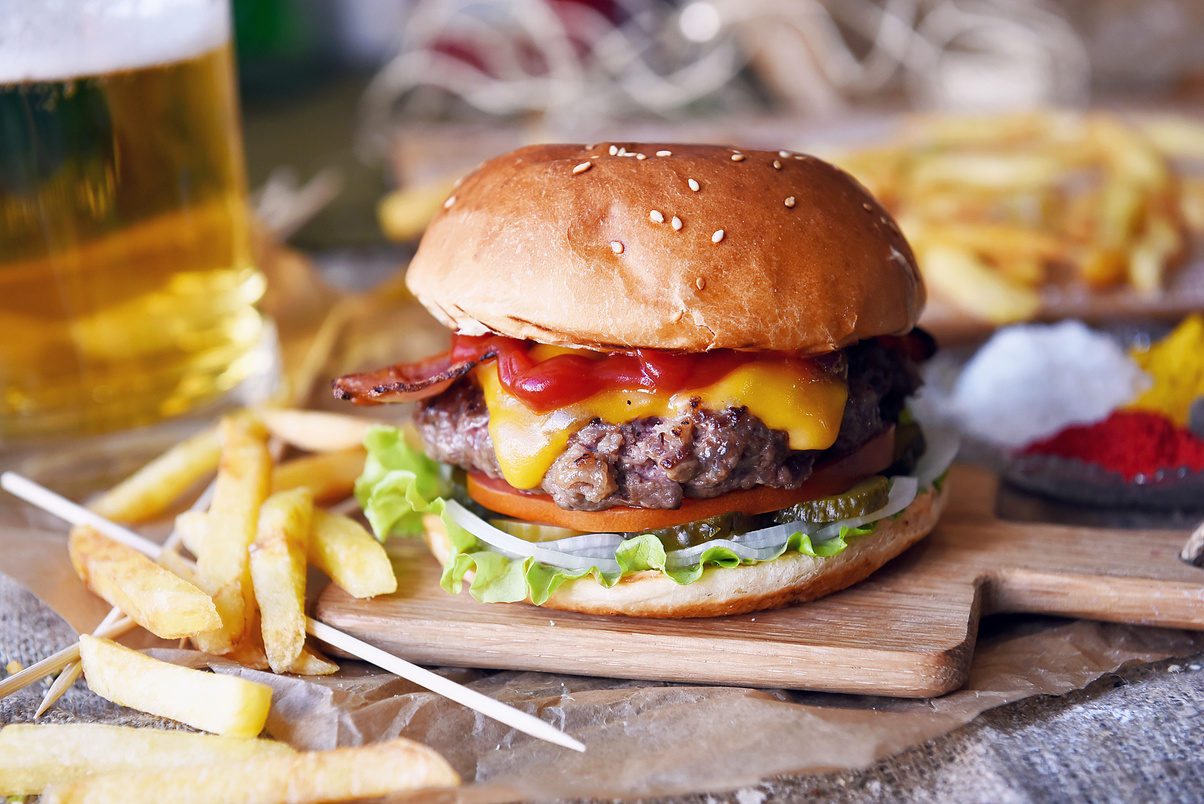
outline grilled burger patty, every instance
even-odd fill
[[[869,340],[847,348],[849,395],[837,440],[828,450],[791,451],[785,432],[772,430],[742,407],[718,411],[696,407],[670,418],[649,417],[618,425],[596,420],[574,434],[542,480],[542,488],[562,509],[595,511],[617,506],[676,508],[684,497],[707,498],[760,485],[791,488],[807,480],[816,461],[848,455],[897,420],[905,401],[920,385],[918,365],[905,354]],[[414,418],[428,455],[437,460],[496,477],[502,476],[488,429],[489,416],[480,387],[467,377],[433,398],[421,402]]]

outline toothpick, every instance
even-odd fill
[[[0,682],[0,699],[61,670],[79,659],[79,646],[78,642],[71,646],[63,649]],[[130,618],[122,618],[107,629],[97,631],[95,637],[114,638],[122,635],[133,629],[135,624]]]
[[[306,617],[306,631],[324,642],[474,710],[535,737],[581,752],[585,750],[585,745],[542,720],[402,659],[312,618]]]
[[[35,713],[35,718],[39,717],[64,695],[67,690],[82,676],[82,664],[78,659],[65,667],[56,678],[44,697]]]
[[[64,667],[43,698],[35,714],[35,718],[40,716],[61,697],[82,674],[82,664],[77,660]],[[104,630],[123,617],[123,612],[114,606],[93,632],[93,636]]]
[[[470,708],[524,733],[578,751],[585,751],[585,745],[538,718],[447,679],[320,622],[306,617],[307,631],[320,640],[340,648],[350,654]],[[87,524],[116,540],[156,559],[163,548],[133,532],[96,514],[13,472],[0,473],[0,487],[75,525]]]

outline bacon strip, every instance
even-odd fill
[[[358,405],[368,405],[419,400],[437,395],[480,363],[496,357],[496,352],[487,351],[478,358],[452,363],[452,352],[448,351],[413,363],[398,364],[373,371],[348,375],[332,381],[333,394],[337,399],[349,400]]]

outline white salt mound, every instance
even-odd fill
[[[1073,424],[1086,424],[1105,418],[1113,409],[1130,401],[1151,382],[1113,338],[1090,329],[1078,320],[1049,325],[1018,325],[999,330],[969,361],[955,383],[945,411],[970,435],[1002,447],[1017,448],[1051,435]]]

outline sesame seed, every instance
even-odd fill
[[[695,285],[698,290],[703,290],[706,286],[706,280],[702,277],[698,277],[695,282]]]
[[[714,243],[719,243],[724,237],[724,229],[719,230],[715,231],[711,238]]]
[[[789,151],[784,150],[780,150],[778,153],[779,156],[785,158],[790,156],[791,155]]]
[[[871,204],[867,202],[863,202],[862,206],[864,210],[868,212],[872,212],[873,208]]]
[[[575,166],[572,171],[573,174],[578,174],[588,170],[592,167],[592,162],[586,161]]]
[[[669,150],[660,150],[656,152],[656,156],[664,157],[671,156],[672,152]]]
[[[649,216],[652,221],[659,223],[664,223],[664,216],[660,211],[656,210],[651,210]]]
[[[642,153],[637,153],[636,156],[637,160],[644,160],[647,158],[646,154]]]
[[[780,170],[782,166],[780,161],[775,159],[772,164],[775,169]]]
[[[623,244],[619,241],[611,241],[610,246],[612,250],[615,254],[620,254],[623,252],[624,248]]]
[[[740,153],[736,153],[731,155],[731,160],[737,162],[745,160],[745,155]]]
[[[700,184],[696,180],[692,178],[688,180],[688,185],[692,191],[696,192],[700,190]]]
[[[609,148],[609,154],[613,156],[617,154],[618,152],[618,147],[612,144]]]
[[[671,224],[674,230],[680,230],[683,224],[680,218],[674,215],[671,220]]]
[[[793,158],[797,160],[802,160],[806,158],[806,156],[802,154],[795,154],[794,153]]]
[[[456,195],[450,195],[445,201],[443,205],[445,209],[453,205],[456,199]]]
[[[793,208],[795,205],[795,196],[791,196],[786,198],[784,203],[787,208]]]
[[[628,155],[627,151],[626,151],[625,147],[620,146],[617,151],[616,155],[620,156],[624,156]]]

